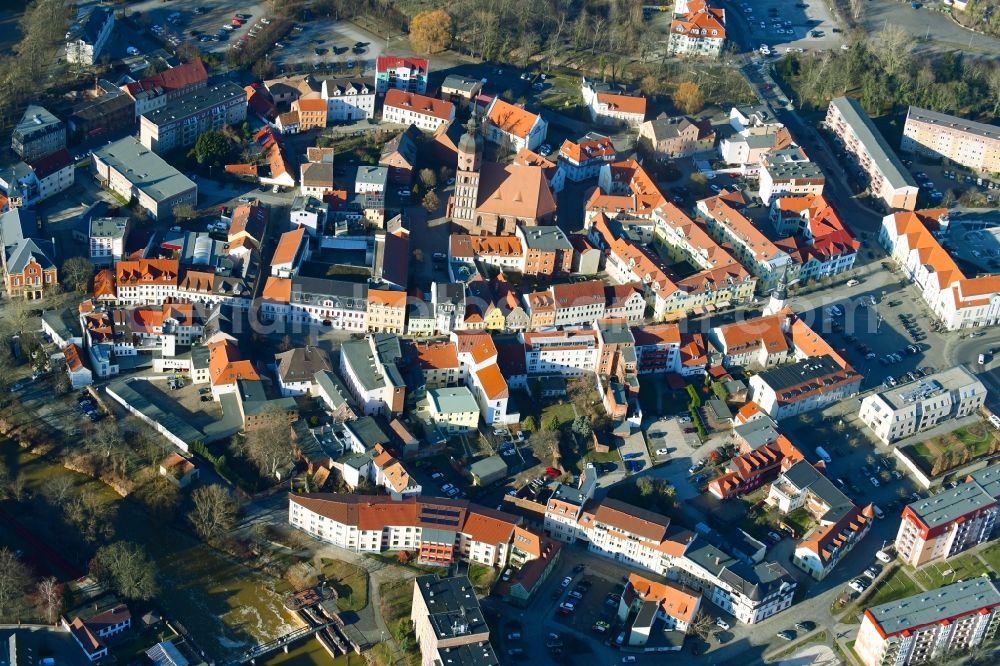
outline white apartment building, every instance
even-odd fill
[[[178,288],[179,274],[179,264],[177,260],[163,259],[144,259],[138,260],[118,261],[115,267],[117,302],[121,305],[160,305],[168,299],[176,297]]]
[[[66,62],[90,66],[98,63],[103,49],[113,29],[115,21],[114,12],[111,8],[103,7],[94,7],[76,24],[72,26],[66,36]]]
[[[408,550],[417,552],[418,561],[425,564],[448,565],[457,560],[476,562],[488,566],[502,566],[506,564],[514,529],[518,519],[514,516],[459,500],[410,496],[397,501],[387,496],[366,496],[350,494],[294,494],[289,494],[289,521],[291,525],[312,535],[323,541],[358,553]]]
[[[340,361],[340,375],[358,405],[366,415],[382,414],[386,416],[403,412],[406,387],[404,379],[397,366],[397,362],[402,356],[398,338],[390,334],[374,334],[368,336],[363,340],[352,340],[344,343],[341,348]]]
[[[904,272],[919,288],[923,299],[948,330],[994,325],[1000,321],[1000,277],[989,275],[966,278],[949,253],[941,245],[937,237],[949,224],[947,208],[920,211],[892,213],[883,218],[878,240]]]
[[[994,125],[976,122],[910,105],[904,127],[900,148],[902,152],[915,153],[938,159],[946,159],[954,163],[985,173],[1000,173],[1000,128]]]
[[[526,368],[528,375],[558,375],[570,377],[582,375],[586,372],[596,372],[599,356],[599,345],[596,331],[588,329],[577,329],[548,332],[521,332],[520,337],[525,346]]]
[[[535,150],[545,141],[548,124],[540,115],[529,112],[522,107],[507,102],[496,96],[487,108],[484,124],[486,139],[493,143],[507,146],[514,154],[524,148]]]
[[[957,366],[909,383],[900,385],[889,390],[867,396],[861,402],[859,417],[883,443],[888,444],[934,427],[945,420],[954,420],[977,412],[984,403],[987,391],[984,385],[964,367]]]
[[[429,132],[435,132],[441,125],[452,122],[455,118],[455,107],[451,102],[404,91],[393,88],[386,93],[383,105],[382,119],[383,123],[393,123],[408,126],[412,124],[422,130]]]
[[[721,54],[725,44],[726,35],[725,20],[725,9],[711,6],[708,0],[682,0],[675,5],[667,47],[668,55],[709,57],[716,58]]]
[[[95,266],[110,265],[115,263],[122,258],[130,226],[130,217],[106,218],[92,218],[90,224],[88,251],[90,260]]]
[[[375,113],[376,97],[375,83],[373,79],[325,79],[321,85],[321,98],[327,101],[327,123],[373,118]]]
[[[846,399],[859,391],[863,376],[852,369],[842,367],[828,353],[819,356],[802,360],[792,364],[768,369],[750,378],[751,399],[759,405],[763,411],[776,420],[803,413]]]
[[[924,592],[899,600],[866,609],[854,645],[854,653],[864,666],[905,666],[938,659],[949,659],[954,655],[971,649],[993,638],[1000,623],[1000,592],[989,578],[978,577]]]

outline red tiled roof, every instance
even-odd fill
[[[409,110],[424,115],[432,116],[441,120],[450,120],[454,115],[454,105],[450,102],[418,94],[405,92],[401,90],[393,88],[385,94],[384,106]]]

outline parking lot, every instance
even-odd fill
[[[691,424],[681,421],[684,416],[657,420],[648,426],[647,433],[651,455],[655,456],[656,466],[650,471],[650,476],[665,480],[674,487],[679,500],[691,499],[699,494],[699,486],[708,478],[704,478],[699,482],[695,482],[700,472],[691,470],[693,465],[706,459],[712,449],[721,444],[728,437],[727,433],[714,437],[710,437],[705,443],[701,443],[697,434],[683,431]],[[661,448],[669,449],[665,456],[655,454]]]
[[[763,2],[739,2],[739,12],[749,28],[752,42],[755,47],[765,44],[779,54],[788,50],[811,51],[838,49],[843,43],[843,36],[824,2],[817,0],[809,2],[801,0],[767,0]]]
[[[254,24],[267,17],[267,3],[253,0],[236,4],[226,0],[188,0],[166,3],[161,0],[146,0],[129,5],[129,15],[140,14],[139,21],[150,29],[161,25],[162,31],[158,36],[164,39],[175,37],[183,41],[195,42],[202,51],[223,52],[234,42],[248,33]],[[238,27],[231,23],[236,14],[249,15],[249,19]],[[225,27],[233,28],[222,38],[217,32]],[[177,22],[169,22],[169,16],[178,14]],[[200,40],[203,36],[210,39],[213,35],[220,38],[216,40]]]

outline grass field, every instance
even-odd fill
[[[473,586],[477,593],[484,596],[488,595],[497,578],[498,573],[495,568],[475,563],[471,563],[469,569],[469,578]]]
[[[918,593],[922,590],[903,569],[899,569],[879,583],[879,589],[871,596],[866,599],[863,605],[867,607],[876,606],[898,600]]]
[[[345,611],[358,611],[364,608],[368,602],[368,574],[364,569],[353,564],[339,560],[322,559],[322,572],[332,584],[338,595],[338,607]]]
[[[383,583],[379,589],[381,604],[380,611],[393,637],[404,652],[407,664],[413,666],[421,662],[419,648],[413,638],[410,619],[412,606],[413,584],[412,580],[397,580]]]
[[[991,571],[996,572],[1000,572],[1000,542],[996,542],[978,553],[980,557],[988,563]]]
[[[543,428],[547,428],[550,420],[555,417],[561,426],[571,423],[575,419],[573,405],[567,401],[562,403],[553,403],[548,405],[542,409],[540,420],[538,425]]]
[[[930,590],[959,581],[982,575],[987,569],[986,565],[974,554],[964,554],[949,559],[945,561],[928,564],[913,572],[912,576]]]

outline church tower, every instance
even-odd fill
[[[780,311],[786,306],[787,298],[787,262],[783,267],[777,283],[770,295],[768,303],[763,312],[763,316],[768,316],[776,313]]]
[[[482,138],[478,131],[476,114],[473,113],[466,127],[468,131],[460,138],[457,148],[458,155],[454,195],[452,210],[452,220],[471,231],[476,217],[476,211],[478,203],[478,195],[483,144]]]

